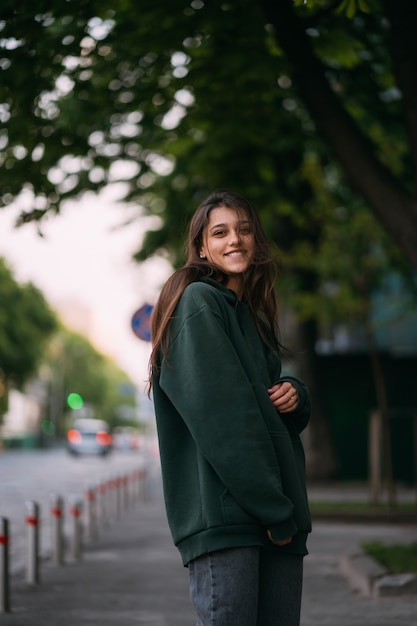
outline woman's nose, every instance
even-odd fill
[[[240,240],[240,236],[238,231],[234,229],[232,229],[230,230],[229,239],[229,244],[234,244],[234,245],[238,244]]]

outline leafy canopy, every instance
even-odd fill
[[[327,131],[345,147],[341,152],[354,168],[356,157],[337,118],[319,102],[313,101],[302,80],[314,59],[320,59],[327,86],[343,105],[356,133],[365,138],[371,154],[383,168],[378,180],[364,173],[374,195],[385,197],[379,183],[394,177],[401,189],[412,189],[412,172],[403,114],[402,98],[389,49],[389,25],[385,3],[368,0],[283,2],[247,0],[237,3],[173,0],[169,3],[126,0],[117,3],[74,0],[46,3],[20,2],[18,7],[6,0],[1,9],[1,63],[4,79],[0,86],[1,137],[3,165],[8,174],[0,183],[0,196],[5,206],[24,190],[22,220],[40,218],[47,211],[58,210],[63,200],[90,189],[97,190],[114,181],[123,181],[123,196],[161,219],[161,229],[149,232],[137,257],[139,261],[164,249],[176,265],[182,261],[181,238],[185,225],[197,202],[213,188],[227,186],[238,189],[256,204],[268,233],[284,253],[287,266],[302,274],[298,284],[313,297],[323,279],[321,268],[330,263],[328,244],[334,229],[341,228],[349,237],[351,220],[338,220],[339,207],[350,215],[368,211],[366,204],[357,197],[322,136],[321,123],[333,124]],[[278,27],[282,22],[297,45],[295,54]],[[332,198],[326,205],[317,201],[318,185]],[[312,161],[316,163],[314,178],[309,174]],[[319,99],[321,85],[311,87]]]
[[[34,373],[41,359],[43,350],[48,339],[57,326],[57,320],[41,292],[32,283],[20,284],[15,280],[11,271],[4,259],[0,258],[0,300],[2,304],[0,308],[0,382],[6,385],[12,383],[19,387]]]

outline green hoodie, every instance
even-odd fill
[[[162,362],[159,376],[153,377],[153,393],[160,449],[165,501],[168,520],[174,542],[181,554],[184,565],[200,555],[226,548],[249,546],[258,546],[285,553],[306,554],[306,538],[312,527],[306,494],[304,453],[299,434],[309,421],[310,405],[308,392],[302,382],[292,377],[281,377],[281,364],[277,353],[268,348],[260,337],[247,305],[239,301],[235,293],[209,278],[188,285],[175,309],[170,332],[170,344],[167,359]],[[292,413],[280,415],[270,401],[267,389],[279,381],[290,380],[298,392],[298,406]],[[293,536],[293,541],[285,547],[276,546],[267,538],[267,530],[271,531],[274,541]]]

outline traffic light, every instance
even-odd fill
[[[81,409],[83,407],[84,403],[82,396],[80,394],[73,392],[72,392],[68,394],[67,399],[67,404],[70,409],[75,410]]]

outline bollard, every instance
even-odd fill
[[[110,522],[114,515],[114,481],[112,478],[108,478],[105,482],[106,497],[105,502],[106,500],[106,506],[107,522]]]
[[[135,492],[136,490],[136,496],[138,500],[142,498],[142,484],[143,472],[142,468],[139,468],[136,472],[136,487]]]
[[[126,494],[125,479],[125,475],[121,473],[118,479],[119,503],[119,514],[123,512],[125,508],[126,504]]]
[[[124,505],[124,489],[123,474],[119,474],[116,479],[117,491],[117,516],[119,517],[120,513],[123,511]]]
[[[142,488],[143,470],[142,468],[138,468],[136,472],[136,495],[137,499],[141,498],[142,494]]]
[[[6,518],[0,517],[0,614],[10,612],[9,580],[9,542],[8,521]]]
[[[129,478],[127,474],[124,474],[121,479],[122,481],[122,507],[124,511],[128,509],[129,505]]]
[[[116,476],[114,480],[115,484],[116,498],[116,517],[118,518],[120,515],[122,507],[122,478],[120,475]]]
[[[71,505],[70,512],[72,520],[72,528],[71,555],[73,560],[77,561],[81,560],[82,552],[82,523],[81,519],[82,511],[82,503],[78,498],[74,498]]]
[[[27,557],[26,580],[29,584],[37,585],[40,580],[39,565],[39,523],[40,519],[39,512],[39,506],[37,502],[33,501],[26,501],[26,516],[27,538]]]
[[[98,484],[97,488],[98,502],[98,511],[97,518],[100,522],[101,525],[105,525],[107,521],[107,513],[108,509],[107,502],[107,483],[103,481]]]
[[[117,484],[117,477],[111,477],[107,482],[108,489],[107,489],[109,505],[110,518],[112,519],[117,516],[118,510]]]
[[[141,494],[142,498],[143,501],[147,501],[148,497],[147,481],[148,475],[147,477],[147,472],[145,468],[144,468],[140,470]]]
[[[86,536],[88,540],[93,541],[96,537],[97,533],[96,514],[96,489],[93,487],[88,487],[85,494],[86,510]]]
[[[63,500],[59,495],[51,494],[50,497],[51,528],[52,550],[52,559],[55,564],[59,565],[63,565]]]
[[[117,513],[117,517],[119,517],[122,510],[123,496],[123,492],[122,485],[123,487],[122,475],[118,475],[116,478],[116,488],[117,498],[116,503],[117,501],[116,509]]]
[[[139,478],[138,474],[139,470],[134,470],[132,471],[131,480],[131,497],[135,502],[139,495]]]

